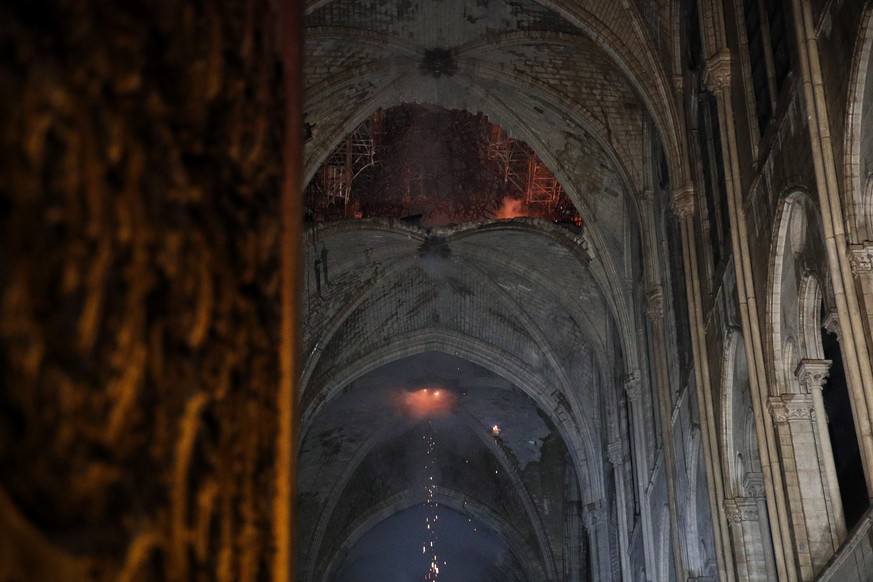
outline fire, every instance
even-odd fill
[[[503,200],[500,209],[495,213],[494,218],[497,219],[510,219],[527,215],[522,200],[513,198],[507,196]]]
[[[454,394],[447,390],[439,388],[426,387],[418,390],[405,392],[401,395],[400,402],[402,409],[408,414],[416,418],[420,418],[445,415],[449,413],[455,404],[456,398]]]

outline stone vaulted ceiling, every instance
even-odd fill
[[[567,533],[581,525],[566,522],[572,503],[603,511],[611,485],[604,480],[604,459],[609,430],[604,410],[614,401],[615,385],[639,356],[642,233],[637,199],[650,185],[649,140],[657,135],[670,165],[676,164],[680,148],[662,40],[670,11],[647,3],[492,1],[469,2],[337,0],[308,2],[306,9],[305,112],[311,133],[306,142],[305,169],[308,181],[342,140],[375,111],[413,102],[484,114],[514,138],[525,142],[555,174],[586,224],[581,233],[540,219],[487,220],[425,230],[392,217],[309,224],[307,233],[300,478],[302,580],[367,580],[377,563],[404,580],[416,566],[388,548],[421,537],[421,513],[438,497],[444,525],[455,545],[443,539],[440,560],[468,560],[465,573],[473,579],[563,580],[569,572],[598,574],[594,557],[582,558]],[[447,390],[454,402],[447,415],[412,416],[402,404],[411,392],[425,388]],[[424,497],[428,478],[440,481],[434,498]]]
[[[385,516],[400,512],[421,493],[408,444],[422,438],[423,421],[408,417],[395,401],[406,391],[434,385],[460,396],[449,418],[434,420],[437,446],[454,445],[440,452],[438,465],[446,494],[473,503],[491,531],[501,532],[507,511],[515,512],[511,529],[498,535],[525,573],[520,579],[554,579],[562,564],[560,506],[567,502],[564,473],[569,471],[574,497],[580,483],[589,495],[602,489],[600,463],[601,388],[596,380],[600,371],[614,368],[617,355],[607,348],[611,326],[610,308],[595,277],[583,266],[589,259],[583,238],[543,220],[520,219],[425,230],[392,221],[369,220],[334,223],[318,227],[310,236],[306,263],[323,260],[329,265],[319,293],[312,275],[306,285],[307,311],[303,339],[308,354],[302,395],[304,432],[301,456],[301,530],[308,541],[302,561],[312,579],[334,574],[344,556],[332,542],[358,540],[355,521],[363,519],[362,508],[385,507]],[[446,476],[470,458],[477,459],[469,474],[453,485]],[[492,463],[497,476],[481,483],[484,462]],[[488,432],[495,423],[507,429],[499,442]],[[539,463],[543,447],[552,452],[547,463]]]

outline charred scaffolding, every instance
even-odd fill
[[[401,218],[423,226],[439,226],[476,221],[524,216],[549,219],[557,223],[581,227],[582,219],[554,175],[527,145],[510,137],[484,116],[430,106],[407,104],[385,110],[379,109],[343,140],[320,168],[306,189],[307,220],[312,222],[375,217]]]

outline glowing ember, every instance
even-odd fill
[[[448,390],[437,388],[421,388],[420,390],[405,392],[401,395],[400,404],[403,410],[408,414],[416,418],[420,418],[438,416],[444,415],[449,413],[455,404],[456,398],[454,394]]]
[[[499,219],[509,219],[528,215],[527,214],[522,200],[509,197],[504,197],[500,209],[495,213],[494,218]]]
[[[436,486],[433,482],[433,475],[429,474],[427,480],[425,506],[433,511],[432,515],[425,518],[426,532],[427,537],[422,546],[422,553],[425,554],[426,549],[430,549],[430,562],[428,570],[424,577],[424,581],[437,581],[439,573],[437,550],[435,546],[437,536],[435,524],[438,519],[437,509],[439,504],[434,499]],[[427,453],[425,470],[432,474],[435,464],[435,443],[430,422],[428,420],[428,433],[422,437],[427,442]],[[441,396],[436,393],[436,397]]]

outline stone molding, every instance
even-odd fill
[[[692,183],[688,183],[683,186],[675,188],[672,193],[672,210],[680,219],[692,216],[695,210],[694,189]]]
[[[707,89],[712,93],[716,93],[729,86],[731,81],[731,70],[732,62],[730,52],[727,48],[723,48],[718,52],[706,61],[704,76],[704,82]]]
[[[656,285],[646,294],[646,310],[651,320],[658,320],[662,319],[664,314],[663,297],[663,289],[661,285]]]
[[[584,504],[582,513],[583,523],[586,529],[590,529],[599,524],[606,523],[607,519],[607,505],[603,500],[599,500],[585,505]]]
[[[757,499],[765,497],[764,477],[762,472],[747,472],[743,479],[743,490],[747,498],[753,498]]]
[[[822,322],[822,327],[829,333],[835,335],[838,341],[841,341],[841,329],[838,314],[834,311],[830,311]]]
[[[781,396],[771,397],[768,403],[768,407],[775,423],[780,424],[789,422],[804,421],[815,421],[815,414],[811,394],[786,394]]]
[[[641,398],[641,379],[639,370],[634,370],[625,377],[624,388],[628,399],[632,402],[638,402]]]
[[[856,277],[862,274],[868,274],[873,272],[873,242],[865,241],[864,243],[849,245],[848,252],[848,257],[852,272]]]
[[[805,358],[800,361],[794,373],[805,393],[809,393],[814,389],[821,389],[827,380],[832,362],[831,360]]]
[[[743,522],[758,521],[759,519],[758,504],[756,499],[745,497],[739,497],[732,499],[726,499],[724,502],[724,511],[728,523],[734,524]]]
[[[622,441],[617,441],[607,445],[607,452],[608,458],[611,464],[615,467],[621,466],[624,462],[624,447]]]

